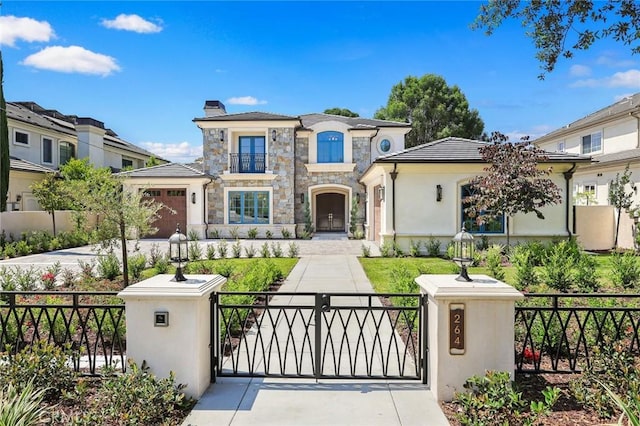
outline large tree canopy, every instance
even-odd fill
[[[346,108],[345,108],[333,107],[335,108],[331,108],[324,110],[325,115],[326,114],[337,115],[348,117],[359,117],[359,114],[352,111]]]
[[[427,74],[421,77],[408,76],[401,82],[393,86],[386,106],[376,111],[374,118],[412,123],[412,130],[405,138],[405,147],[411,147],[449,136],[476,139],[480,138],[483,132],[484,124],[477,110],[471,109],[465,96],[457,86],[448,86],[445,80],[440,76],[432,74]]]
[[[488,4],[480,6],[480,14],[471,27],[484,30],[489,36],[508,18],[519,20],[526,29],[525,34],[532,39],[538,51],[536,55],[544,71],[539,77],[544,79],[544,74],[553,71],[559,57],[571,58],[575,51],[588,49],[599,39],[610,38],[629,46],[632,53],[640,53],[640,45],[633,45],[634,42],[640,39],[640,3],[636,0],[604,0],[596,2],[589,0],[552,0],[544,1],[514,0],[489,0]]]

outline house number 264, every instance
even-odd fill
[[[465,351],[465,308],[464,304],[451,304],[449,311],[449,332],[450,354],[455,355],[462,355]]]

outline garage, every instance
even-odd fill
[[[157,233],[150,236],[152,238],[167,238],[174,233],[178,224],[180,224],[182,232],[186,234],[187,216],[187,193],[186,188],[155,188],[145,190],[143,198],[152,199],[166,206],[159,211],[159,217],[152,225],[159,229]],[[171,209],[176,213],[172,214]]]

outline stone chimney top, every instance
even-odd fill
[[[226,110],[224,105],[221,101],[217,100],[207,100],[204,107],[205,117],[211,117],[218,116],[226,114]]]

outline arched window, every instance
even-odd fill
[[[317,138],[317,163],[342,163],[344,160],[344,137],[343,133],[335,131],[327,131],[318,133]]]

